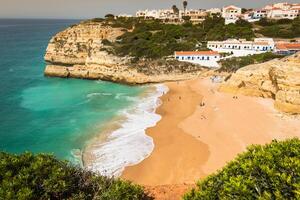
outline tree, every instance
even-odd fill
[[[172,9],[174,13],[174,14],[178,15],[179,14],[179,10],[175,4],[174,6],[173,4]]]
[[[105,17],[107,19],[113,19],[115,16],[112,14],[106,14]]]
[[[182,16],[182,18],[185,22],[189,22],[191,18],[190,16]]]
[[[292,23],[292,27],[291,28],[297,38],[298,37],[300,36],[300,17],[299,17],[295,19],[294,19]]]
[[[196,189],[194,189],[184,196],[184,200],[193,200],[228,199],[245,199],[249,200],[262,199],[300,199],[300,140],[297,138],[279,142],[275,140],[271,143],[263,146],[261,145],[256,145],[250,146],[246,152],[240,155],[234,160],[229,163],[220,171],[199,182]]]
[[[188,4],[187,0],[184,0],[183,3],[184,11],[184,15],[186,15],[186,9]]]

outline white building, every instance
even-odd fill
[[[200,9],[196,10],[191,9],[187,10],[185,14],[184,15],[183,10],[181,15],[189,16],[191,22],[196,24],[199,23],[203,22],[205,19],[207,15],[208,17],[208,12],[206,10]]]
[[[136,12],[136,17],[140,18],[149,19],[157,19],[162,20],[165,22],[180,22],[182,17],[182,12],[180,12],[177,14],[171,9],[162,9],[160,10],[140,10]]]
[[[223,11],[219,8],[213,8],[206,10],[207,13],[212,14],[221,14],[222,12]]]
[[[268,5],[263,8],[263,10],[266,10],[267,14],[267,18],[274,19],[294,19],[300,16],[300,4],[279,3],[275,3],[277,4]]]
[[[116,18],[132,18],[133,16],[134,15],[126,14],[120,14],[116,16],[118,17]]]
[[[236,6],[232,5],[225,7],[223,7],[222,12],[222,16],[225,20],[225,24],[235,23],[241,16],[242,12],[242,9]]]
[[[182,16],[189,16],[192,23],[200,23],[205,20],[205,18],[208,14],[205,10],[201,9],[189,9],[184,13],[183,9],[178,12],[180,13],[174,13],[173,9],[162,9],[160,10],[140,10],[136,12],[136,17],[147,19],[157,19],[161,20],[165,22],[184,22],[184,19],[183,21]]]
[[[268,10],[264,9],[257,9],[253,11],[253,18],[256,19],[266,18],[268,15]]]
[[[218,61],[222,58],[221,57],[219,53],[215,51],[178,51],[176,52],[175,53],[175,59],[179,61],[189,62],[194,64],[198,64],[202,66],[209,67],[219,67]]]
[[[208,41],[207,46],[207,48],[212,49],[210,50],[216,51],[220,53],[231,53],[233,57],[234,56],[237,57],[250,55],[263,53],[271,51],[273,51],[275,46],[274,40],[271,38],[255,38],[254,41],[247,41],[243,39],[238,40],[236,39],[230,39],[223,41]]]

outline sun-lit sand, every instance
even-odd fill
[[[147,130],[147,134],[154,138],[155,148],[151,155],[143,161],[135,166],[127,167],[123,173],[122,178],[144,185],[155,185],[174,184],[191,183],[212,173],[221,168],[238,154],[244,151],[248,145],[255,144],[264,144],[270,142],[274,139],[282,139],[296,137],[300,137],[300,119],[296,117],[282,115],[274,109],[272,100],[252,97],[238,96],[234,99],[232,94],[225,94],[217,92],[218,84],[213,83],[208,79],[199,79],[188,81],[167,83],[170,91],[162,97],[163,104],[156,111],[163,117],[156,126]]]

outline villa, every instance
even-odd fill
[[[195,24],[197,24],[203,22],[205,19],[207,15],[208,17],[208,12],[205,11],[207,10],[200,9],[198,10],[187,10],[185,14],[185,16],[189,16],[190,17],[190,21]]]
[[[242,9],[236,6],[232,5],[225,7],[222,9],[222,16],[225,20],[225,24],[235,23],[241,16],[242,13]]]
[[[218,61],[221,59],[221,55],[218,52],[214,51],[176,51],[175,54],[175,59],[179,61],[189,62],[194,64],[198,64],[207,67],[219,67]]]
[[[199,9],[188,9],[184,14],[184,11],[183,10],[179,10],[179,13],[173,13],[175,12],[171,9],[162,9],[158,10],[140,10],[136,12],[136,17],[147,19],[157,19],[161,20],[166,23],[180,23],[185,21],[182,18],[182,16],[186,16],[190,17],[190,22],[194,23],[195,24],[200,23],[205,20],[205,17],[208,16],[208,12],[205,11],[207,10]]]
[[[220,53],[230,53],[237,57],[263,53],[271,51],[273,51],[275,46],[274,40],[271,38],[255,38],[254,41],[248,41],[244,39],[230,39],[223,41],[208,41],[207,46],[207,48],[212,49],[210,50],[216,51]]]
[[[279,3],[275,3],[277,4],[268,5],[263,8],[267,13],[267,18],[274,19],[294,19],[300,16],[300,4]]]

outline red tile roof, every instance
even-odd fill
[[[219,55],[219,53],[215,51],[177,51],[176,50],[175,55],[184,56],[186,56],[191,55],[189,56],[198,55],[196,56],[201,55]]]
[[[300,50],[300,43],[280,43],[282,44],[277,44],[276,47],[277,49],[282,50],[298,49]]]

